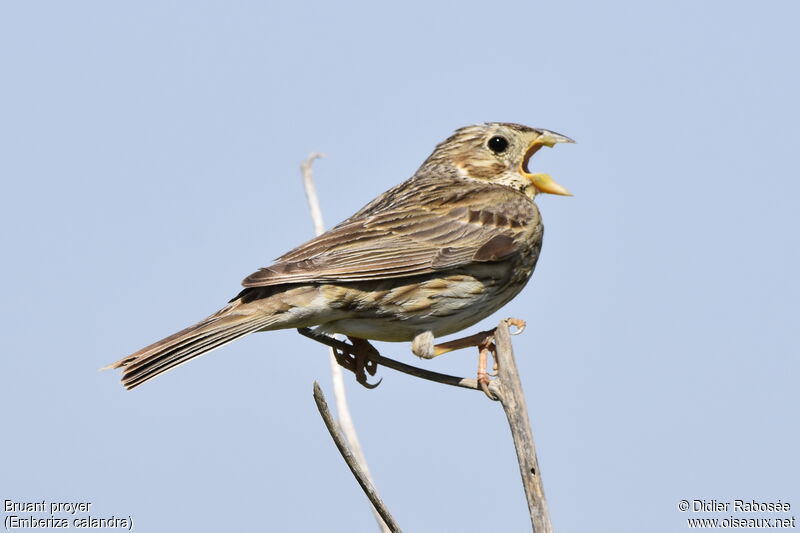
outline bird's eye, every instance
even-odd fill
[[[487,144],[488,148],[495,153],[498,154],[505,152],[508,147],[508,141],[505,137],[499,136],[494,136],[490,138]]]

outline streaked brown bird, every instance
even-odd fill
[[[520,292],[532,275],[542,246],[543,227],[539,211],[533,200],[538,193],[570,195],[548,175],[529,173],[528,162],[537,149],[573,140],[551,131],[508,123],[489,123],[461,128],[438,146],[411,178],[384,193],[331,230],[279,257],[275,263],[248,276],[243,282],[244,289],[222,309],[198,323],[142,349],[105,368],[123,368],[122,383],[128,390],[196,357],[253,332],[317,326],[316,333],[340,333],[349,337],[362,367],[356,372],[359,382],[366,383],[362,362],[372,349],[367,340],[412,341],[412,352],[425,359],[452,349],[458,342],[435,346],[433,339],[463,330],[498,310]]]

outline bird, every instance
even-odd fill
[[[313,328],[316,335],[342,334],[350,338],[358,381],[366,385],[363,368],[374,350],[369,341],[410,342],[412,354],[428,359],[460,346],[458,341],[436,345],[435,339],[464,330],[500,309],[523,289],[531,277],[541,252],[543,233],[542,217],[534,200],[539,193],[572,196],[548,174],[529,172],[529,160],[542,147],[575,141],[556,132],[514,123],[490,122],[462,127],[438,145],[410,178],[382,194],[335,227],[283,255],[242,280],[243,289],[220,310],[197,323],[110,364],[104,369],[122,369],[121,381],[126,390],[134,388],[175,367],[251,333],[292,328]]]

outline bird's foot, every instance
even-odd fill
[[[377,370],[378,365],[375,358],[380,354],[375,347],[365,339],[347,336],[352,345],[352,350],[351,355],[353,363],[352,371],[354,372],[358,383],[369,389],[374,389],[381,383],[382,379],[373,384],[368,383],[367,374],[374,376]]]
[[[436,345],[433,348],[433,357],[455,350],[470,347],[477,347],[479,352],[477,376],[477,382],[486,395],[493,400],[499,399],[489,390],[490,378],[497,375],[498,366],[494,338],[496,328]],[[513,318],[507,318],[505,324],[516,329],[512,334],[520,334],[525,328],[526,324],[524,320]],[[487,372],[488,360],[490,353],[493,359],[492,373]]]
[[[526,324],[525,320],[511,317],[504,320],[509,327],[513,327],[517,330],[509,332],[513,335],[518,335],[524,332],[525,328],[526,328]]]
[[[316,332],[309,328],[299,328],[298,332],[311,339],[331,347],[335,359],[339,365],[355,374],[358,383],[369,389],[373,389],[379,385],[382,379],[372,385],[368,381],[367,374],[374,376],[377,370],[378,364],[376,360],[379,353],[367,340],[353,337],[348,337],[352,344],[350,344],[321,333]]]
[[[489,399],[494,400],[498,399],[489,389],[490,379],[490,375],[487,371],[488,356],[490,352],[495,362],[493,366],[495,371],[497,366],[496,349],[494,341],[493,329],[492,334],[485,337],[483,341],[478,346],[479,354],[478,361],[477,380],[478,384]]]

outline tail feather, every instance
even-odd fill
[[[259,323],[248,322],[234,327],[221,329],[200,336],[180,346],[172,347],[134,363],[125,370],[122,380],[125,387],[131,389],[160,374],[203,354],[207,353],[236,339],[253,332],[264,326]]]
[[[151,379],[196,357],[200,356],[243,336],[268,326],[275,319],[268,315],[247,313],[243,314],[231,312],[237,306],[235,304],[224,309],[200,322],[140,350],[104,368],[104,369],[123,368],[122,383],[126,389],[132,389]]]

